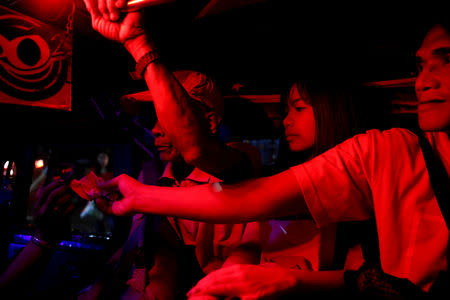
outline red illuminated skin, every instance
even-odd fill
[[[308,209],[293,172],[289,170],[273,176],[255,179],[232,185],[217,185],[199,186],[183,189],[175,189],[145,186],[123,174],[104,184],[105,189],[119,189],[125,197],[122,201],[113,203],[111,208],[114,213],[120,215],[135,211],[140,211],[165,215],[170,215],[219,223],[242,222],[265,219],[269,219],[286,215],[308,215]],[[192,289],[189,295],[238,296],[242,299],[257,299],[276,296],[285,291],[301,290],[310,287],[317,290],[342,288],[344,285],[342,272],[312,272],[307,273],[297,270],[283,270],[281,275],[279,270],[262,266],[241,265],[218,270],[209,274]],[[425,131],[439,131],[448,134],[450,126],[450,104],[449,57],[450,34],[439,26],[435,26],[426,36],[416,56],[420,59],[418,76],[416,82],[416,91],[419,102],[419,117],[421,129]],[[272,274],[278,274],[283,280],[279,280]]]
[[[161,128],[159,122],[158,120],[152,130],[152,134],[154,135],[155,141],[155,146],[157,149],[159,153],[160,157],[161,160],[165,162],[175,162],[180,159],[181,156],[179,152],[172,144],[170,140]]]
[[[444,130],[448,132],[450,128],[450,40],[449,33],[441,26],[435,26],[428,34],[424,40],[421,48],[417,51],[416,55],[418,62],[419,73],[415,83],[415,88],[418,100],[418,111],[419,123],[422,130],[429,131]]]

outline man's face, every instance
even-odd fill
[[[435,26],[429,31],[416,55],[418,62],[418,69],[419,73],[416,80],[415,85],[416,94],[418,99],[418,110],[419,124],[422,130],[427,131],[442,131],[450,129],[450,34],[441,26]]]
[[[151,131],[154,136],[155,140],[155,146],[159,152],[160,159],[165,162],[173,162],[181,159],[181,155],[178,151],[172,144],[172,143],[162,129],[158,120]]]

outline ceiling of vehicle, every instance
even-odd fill
[[[414,69],[414,51],[422,32],[423,21],[419,23],[418,12],[390,7],[382,7],[382,1],[374,7],[336,4],[326,7],[322,4],[308,4],[303,1],[271,1],[267,0],[213,14],[196,20],[195,17],[207,1],[175,1],[175,3],[150,8],[146,10],[149,28],[158,45],[167,64],[173,68],[194,68],[208,71],[217,77],[225,89],[231,88],[231,84],[238,82],[253,91],[263,92],[271,92],[286,78],[315,73],[322,74],[327,73],[331,76],[349,76],[365,81],[384,80],[408,77]],[[118,77],[114,69],[105,69],[100,63],[126,62],[131,69],[129,57],[109,42],[103,40],[90,30],[89,17],[80,10],[74,43],[74,56],[81,65],[85,63],[91,73],[102,72]],[[77,71],[83,74],[88,70],[80,67]]]

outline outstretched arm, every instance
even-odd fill
[[[123,196],[122,200],[110,203],[101,198],[97,199],[97,203],[105,210],[118,215],[123,215],[138,212],[172,216],[216,223],[239,223],[296,214],[301,215],[308,215],[308,210],[301,191],[294,175],[290,169],[279,174],[267,177],[252,179],[234,184],[226,184],[218,183],[188,187],[177,188],[148,186],[140,183],[126,175],[121,175],[107,182],[100,183],[101,189],[112,190],[119,189]]]

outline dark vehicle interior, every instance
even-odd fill
[[[331,78],[351,80],[363,85],[360,107],[371,112],[366,127],[416,127],[414,90],[415,52],[428,22],[421,16],[426,15],[418,8],[392,7],[393,3],[351,4],[313,4],[303,1],[234,1],[181,0],[144,9],[148,25],[168,67],[172,69],[194,69],[207,72],[216,79],[225,97],[224,140],[245,140],[261,149],[265,169],[268,175],[284,145],[280,140],[282,116],[279,102],[280,94],[290,79],[303,76],[327,74]],[[107,174],[114,176],[125,173],[136,178],[143,163],[156,155],[148,125],[153,121],[130,113],[120,105],[120,99],[130,94],[146,90],[145,82],[132,79],[129,73],[135,68],[131,56],[119,45],[105,39],[92,29],[89,16],[81,0],[52,2],[52,11],[34,11],[30,1],[8,0],[1,5],[66,30],[72,37],[70,78],[66,79],[70,86],[70,108],[57,109],[40,106],[33,99],[24,104],[0,103],[2,143],[0,154],[2,176],[0,212],[0,266],[2,270],[30,238],[32,223],[32,201],[35,186],[65,166],[99,170],[98,154],[106,153],[110,161],[103,168]],[[41,290],[78,289],[91,281],[114,247],[121,244],[127,236],[131,219],[105,216],[93,207],[86,207],[72,218],[71,237],[61,243],[39,284]],[[1,35],[7,35],[6,28],[1,28]],[[25,49],[25,56],[33,52]]]

